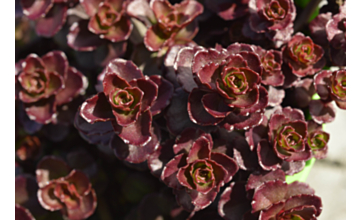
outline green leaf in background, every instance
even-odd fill
[[[300,8],[304,9],[311,0],[294,0],[296,6],[300,7]],[[310,17],[308,21],[309,22],[313,20],[319,13],[320,8],[318,7],[317,7],[314,12]]]

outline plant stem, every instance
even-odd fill
[[[322,0],[311,0],[308,4],[303,10],[299,17],[295,20],[294,25],[294,33],[298,32],[308,21],[310,17],[315,11],[319,4]]]

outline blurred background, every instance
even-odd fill
[[[318,220],[342,220],[346,219],[346,111],[337,108],[337,113],[334,121],[328,124],[326,124],[324,130],[330,134],[330,139],[328,144],[329,148],[327,158],[316,161],[306,181],[315,191],[316,195],[321,197],[323,205],[323,210],[321,214],[318,218]]]

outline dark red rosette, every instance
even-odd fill
[[[82,15],[82,20],[75,19],[70,28],[67,38],[67,42],[70,47],[78,51],[92,51],[100,47],[102,48],[96,53],[107,53],[104,59],[102,54],[100,59],[96,59],[95,62],[99,62],[103,66],[111,59],[118,57],[125,52],[126,44],[127,46],[126,40],[129,38],[133,28],[133,25],[126,13],[126,9],[128,2],[127,0],[80,0],[81,6],[80,12]]]
[[[106,39],[112,42],[116,42],[123,41],[128,39],[132,30],[132,24],[126,14],[126,10],[127,2],[126,0],[84,0],[80,2],[85,11],[90,17],[88,24],[88,30],[93,33],[97,35],[102,39]]]
[[[52,211],[61,210],[64,216],[65,216],[69,219],[85,219],[92,215],[97,205],[97,199],[96,194],[87,176],[83,172],[76,170],[71,170],[63,160],[48,156],[42,159],[38,164],[36,171],[36,177],[39,187],[38,193],[37,193],[39,202],[43,208]]]
[[[345,110],[346,108],[346,69],[341,69],[336,71],[324,70],[316,74],[314,78],[314,83],[316,91],[319,95],[321,99],[322,100],[326,102],[332,101],[333,100],[335,101],[338,107]]]
[[[322,210],[322,203],[320,198],[314,194],[314,190],[305,183],[298,182],[296,181],[290,184],[285,183],[285,173],[280,170],[270,172],[254,174],[254,173],[250,175],[246,184],[242,182],[235,182],[225,189],[225,190],[221,196],[218,207],[219,214],[226,219],[232,220],[239,219],[239,216],[245,219],[257,219],[262,220],[275,219],[279,220],[292,219],[316,219],[320,214]]]
[[[144,76],[142,72],[132,62],[121,59],[113,59],[104,70],[103,87],[103,91],[86,100],[79,109],[76,126],[83,135],[88,137],[86,139],[91,142],[96,141],[109,144],[110,140],[104,140],[115,132],[118,137],[112,137],[111,144],[115,151],[115,154],[121,159],[125,159],[130,162],[137,163],[145,161],[148,155],[152,153],[157,147],[159,143],[159,136],[152,126],[152,116],[158,114],[168,105],[173,92],[173,88],[172,84],[158,75],[149,76]],[[129,153],[134,156],[128,157]]]
[[[317,71],[321,70],[325,63],[325,59],[323,58],[324,50],[318,45],[313,43],[312,39],[310,37],[306,37],[301,33],[296,33],[291,39],[286,46],[282,48],[284,62],[291,68],[293,74],[298,77],[303,77],[309,75],[314,75]]]
[[[334,15],[330,12],[319,14],[314,20],[310,22],[309,27],[313,40],[317,43],[324,47],[329,48],[328,52],[333,65],[342,67],[346,65],[346,1],[344,4],[339,7],[339,13]]]
[[[220,153],[212,152],[213,142],[211,135],[202,131],[193,129],[187,129],[176,140],[175,144],[173,147],[174,153],[177,154],[174,158],[167,163],[162,172],[161,177],[165,184],[174,189],[178,203],[186,210],[191,211],[198,211],[208,206],[214,201],[216,196],[220,189],[225,183],[229,182],[238,170],[239,169],[235,161],[227,155]]]
[[[273,42],[274,46],[278,48],[283,44],[289,41],[293,32],[293,23],[295,19],[296,15],[296,9],[293,0],[274,0],[270,1],[266,0],[250,0],[248,5],[249,7],[249,26],[251,30],[259,34],[262,33],[269,39]],[[246,32],[248,27],[244,26],[243,32]]]
[[[238,129],[247,129],[260,123],[262,118],[263,110],[268,104],[268,95],[267,91],[261,84],[262,67],[260,59],[251,45],[234,43],[226,49],[206,49],[199,47],[191,48],[186,46],[180,50],[175,61],[175,69],[178,75],[178,79],[181,79],[180,83],[186,91],[190,92],[188,100],[188,112],[191,120],[195,123],[203,126],[218,125],[222,126],[229,130]]]
[[[252,128],[245,132],[245,138],[248,146],[246,150],[251,152],[251,155],[255,154],[257,156],[257,160],[253,160],[253,164],[254,162],[258,163],[258,166],[253,166],[257,168],[259,166],[262,168],[256,170],[275,170],[281,167],[283,161],[276,155],[275,151],[271,145],[268,134],[269,131],[268,120],[266,116],[263,116],[262,123]],[[243,150],[239,151],[240,154],[236,154],[236,158],[238,163],[246,160],[248,156],[244,155],[245,149],[241,149]]]
[[[284,76],[281,69],[282,63],[282,55],[280,51],[272,50],[265,50],[258,46],[253,46],[254,50],[258,55],[260,59],[262,66],[262,73],[261,77],[262,79],[262,83],[265,85],[278,86],[282,86],[284,82]]]
[[[148,50],[153,51],[158,51],[162,48],[171,46],[175,44],[181,44],[189,42],[194,38],[198,30],[197,22],[194,19],[203,12],[203,6],[195,0],[186,0],[172,6],[167,0],[151,0],[150,3],[145,0],[136,0],[129,3],[127,9],[127,13],[131,16],[139,20],[145,24],[148,29],[147,30],[144,39],[144,43]]]
[[[311,148],[313,156],[317,159],[322,159],[326,157],[328,149],[328,145],[327,144],[329,140],[330,136],[330,134],[324,131],[323,130],[321,125],[312,120],[308,122],[308,135],[307,142],[306,144]]]
[[[26,57],[26,59],[20,61],[16,76],[16,97],[24,103],[25,110],[30,119],[42,124],[47,124],[51,122],[56,123],[58,114],[57,107],[70,102],[78,95],[84,93],[85,90],[88,84],[86,77],[79,71],[76,68],[69,66],[67,58],[63,52],[59,51],[53,51],[46,54],[40,58],[35,54],[31,54]]]
[[[333,63],[337,66],[346,66],[346,2],[341,6],[340,7],[340,12],[332,17],[326,24],[325,28],[326,30],[327,38],[329,42],[330,46],[330,56]]]
[[[54,0],[21,0],[20,3],[23,9],[23,14],[27,16],[30,20],[35,20],[36,24],[35,28],[38,35],[46,37],[51,37],[55,35],[59,31],[66,21],[67,13],[68,8],[72,7],[79,2],[76,0],[64,0],[60,1]]]
[[[259,215],[258,219],[264,220],[267,219],[277,219],[281,220],[290,219],[316,219],[320,214],[322,210],[322,203],[320,198],[314,194],[314,190],[305,183],[303,183],[296,181],[290,184],[288,184],[284,181],[285,177],[284,173],[279,173],[277,174],[265,174],[269,177],[265,177],[262,175],[250,175],[248,184],[246,185],[247,190],[253,189],[254,191],[251,204],[252,208],[251,213],[254,215]],[[249,184],[251,180],[257,182],[256,188],[253,184]]]
[[[269,120],[269,139],[271,140],[272,146],[275,151],[277,156],[283,160],[290,162],[297,161],[305,161],[311,158],[311,152],[310,148],[306,145],[308,132],[307,129],[307,124],[305,120],[303,112],[297,109],[293,109],[289,107],[287,107],[280,110],[276,110],[271,116]]]
[[[248,4],[249,0],[225,0],[221,1],[205,0],[204,3],[209,9],[225,20],[233,20],[244,16],[247,15],[248,11],[249,11]]]

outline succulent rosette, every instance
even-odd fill
[[[339,108],[344,109],[346,109],[346,69],[341,69],[336,71],[324,70],[316,74],[314,78],[314,82],[315,88],[321,99],[322,100],[326,102],[334,100]]]
[[[109,40],[112,42],[117,42],[127,40],[129,37],[133,26],[126,14],[126,10],[127,2],[126,0],[81,0],[80,2],[85,10],[85,11],[90,17],[88,24],[88,30],[97,35],[99,35],[100,38]]]
[[[340,7],[340,12],[332,17],[326,24],[325,28],[326,30],[327,38],[330,44],[330,56],[333,63],[338,66],[346,66],[346,2],[341,6]]]
[[[52,211],[61,210],[64,216],[65,216],[69,219],[84,219],[93,214],[97,205],[97,201],[96,194],[87,176],[83,172],[76,170],[71,170],[63,160],[49,156],[43,158],[38,164],[36,171],[36,178],[39,186],[38,195],[38,200],[43,208]]]
[[[228,156],[222,153],[212,152],[213,142],[211,135],[202,131],[193,129],[189,129],[184,131],[176,140],[173,150],[176,156],[166,164],[162,172],[161,177],[165,184],[174,189],[178,203],[185,209],[189,211],[198,211],[208,206],[214,201],[217,194],[223,185],[231,180],[239,168],[234,160]]]
[[[283,44],[290,40],[291,36],[293,32],[293,23],[295,19],[296,15],[296,9],[293,0],[250,0],[248,5],[249,7],[249,25],[252,31],[265,34],[265,36],[273,42],[275,47],[279,48]],[[242,32],[246,32],[246,28],[244,28]]]
[[[322,159],[326,157],[328,149],[328,145],[327,144],[329,140],[330,136],[328,132],[323,131],[322,126],[313,120],[309,121],[308,122],[308,135],[307,142],[306,144],[311,148],[313,156],[317,159]]]
[[[305,161],[311,158],[311,150],[306,146],[308,130],[307,132],[307,124],[305,120],[303,112],[297,109],[293,109],[289,107],[287,107],[280,110],[276,110],[271,116],[269,120],[269,137],[273,144],[273,148],[275,151],[277,156],[282,159],[289,162],[296,161]]]
[[[285,176],[284,172],[280,170],[259,174],[251,174],[248,179],[246,185],[242,182],[235,182],[225,189],[225,190],[221,196],[218,207],[219,214],[226,219],[232,220],[239,219],[239,216],[245,219],[273,220],[298,219],[316,219],[320,214],[322,210],[322,203],[320,198],[314,194],[316,192],[305,183],[298,182],[296,181],[290,184],[285,183]],[[251,200],[248,199],[250,196]]]
[[[290,219],[316,219],[320,214],[322,210],[322,204],[321,200],[318,196],[314,195],[315,191],[306,184],[296,181],[288,185],[284,180],[284,173],[282,173],[282,179],[274,178],[264,178],[261,176],[250,175],[247,186],[247,190],[254,189],[251,205],[252,205],[252,213],[259,213],[259,219],[277,219],[281,220]],[[252,179],[260,179],[260,181],[256,181],[256,184],[249,184],[250,180],[255,181]],[[273,175],[275,178],[277,175]],[[256,188],[252,187],[256,186]]]
[[[16,65],[16,77],[15,81],[16,87],[16,99],[17,99],[23,102],[25,110],[30,119],[42,124],[47,124],[51,122],[56,123],[58,111],[57,107],[61,106],[71,101],[80,94],[84,93],[88,85],[87,78],[79,71],[76,68],[69,66],[67,58],[63,52],[59,51],[53,51],[46,54],[40,58],[35,54],[28,55],[24,60],[20,60]]]
[[[151,0],[150,3],[145,0],[135,0],[128,4],[127,12],[129,15],[143,22],[147,28],[144,38],[144,43],[148,50],[153,51],[158,51],[164,47],[168,47],[181,42],[186,43],[192,40],[195,36],[198,30],[198,26],[195,18],[203,12],[203,6],[195,0],[186,0],[172,6],[167,0]]]
[[[179,82],[186,91],[190,92],[188,100],[188,112],[191,120],[195,123],[203,126],[214,125],[219,125],[224,127],[229,130],[238,129],[246,129],[260,123],[262,118],[263,110],[268,104],[268,95],[267,91],[261,84],[262,67],[260,59],[251,45],[234,43],[225,49],[206,49],[199,47],[192,48],[186,47],[180,50],[175,62],[175,68]]]
[[[132,152],[136,155],[136,158],[127,158],[127,160],[136,163],[145,161],[148,155],[154,151],[158,145],[157,132],[153,132],[152,119],[153,115],[159,114],[168,104],[173,92],[173,88],[172,84],[158,75],[149,76],[144,76],[142,72],[131,61],[127,61],[119,58],[112,60],[104,70],[103,87],[103,91],[86,100],[79,109],[79,115],[83,120],[79,120],[76,126],[82,134],[90,136],[88,140],[97,141],[90,138],[95,134],[103,133],[106,137],[109,132],[115,132],[119,138],[112,141],[117,153],[117,147],[126,148],[127,153]]]
[[[27,16],[30,19],[36,21],[35,29],[38,35],[46,37],[51,37],[55,35],[59,31],[66,21],[67,13],[68,8],[72,7],[78,3],[78,0],[60,0],[62,1],[54,0],[21,0],[20,3],[23,9],[23,14]]]
[[[260,125],[254,127],[245,132],[245,136],[251,151],[256,152],[259,164],[261,169],[269,171],[278,169],[279,168],[283,169],[287,175],[292,175],[301,171],[305,165],[305,161],[311,159],[312,155],[311,147],[308,144],[308,137],[307,123],[302,112],[298,109],[293,109],[289,107],[283,108],[277,106],[268,121],[265,115]],[[241,154],[237,154],[237,161],[241,161],[247,158],[242,155],[245,150],[240,150]]]
[[[310,75],[314,75],[317,71],[321,70],[325,63],[325,59],[323,58],[324,50],[318,45],[314,43],[310,37],[306,37],[301,33],[296,33],[287,44],[286,46],[282,48],[284,62],[289,66],[293,74],[298,77],[302,77]]]
[[[262,83],[265,85],[278,86],[282,86],[284,82],[285,77],[282,73],[281,67],[282,65],[282,55],[280,51],[272,50],[265,50],[262,48],[258,46],[253,46],[254,50],[259,57],[262,65]]]

